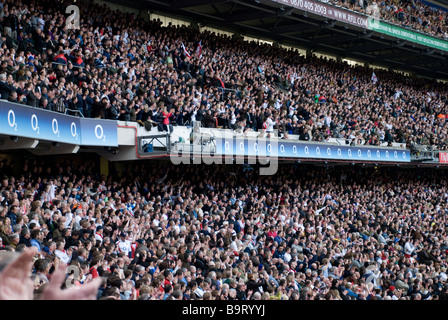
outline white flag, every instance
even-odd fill
[[[190,54],[188,52],[185,47],[183,43],[182,42],[181,46],[185,55],[189,58],[191,58]]]
[[[378,81],[377,77],[373,71],[371,79],[374,84]]]
[[[200,59],[202,58],[202,39],[201,42],[200,40],[196,49],[196,54],[199,60]]]

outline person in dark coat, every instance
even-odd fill
[[[211,110],[207,110],[206,114],[204,117],[203,122],[203,126],[207,128],[212,128],[216,127],[216,118],[212,115]]]

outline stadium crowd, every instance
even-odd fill
[[[301,140],[325,141],[331,138],[343,138],[355,144],[386,145],[395,142],[409,147],[417,144],[430,145],[442,150],[446,150],[446,85],[425,79],[382,70],[374,70],[377,81],[373,81],[372,69],[314,57],[303,57],[296,51],[266,44],[260,44],[196,29],[192,26],[162,26],[160,20],[148,21],[132,14],[113,11],[106,6],[87,1],[78,3],[80,10],[80,30],[71,30],[66,27],[65,9],[69,3],[60,1],[4,0],[0,6],[0,94],[2,99],[60,112],[81,113],[85,116],[138,122],[149,129],[154,125],[165,131],[172,125],[189,125],[198,120],[203,126],[229,128],[243,134],[249,130],[271,131],[275,126],[283,139],[295,135]]]
[[[5,268],[4,254],[23,251],[30,247],[37,251],[31,266],[35,300],[42,295],[57,270],[69,266],[63,288],[71,285],[82,286],[97,278],[102,280],[96,299],[215,300],[314,300],[318,299],[367,300],[418,300],[447,299],[447,232],[448,190],[445,171],[427,169],[413,170],[392,168],[310,167],[303,165],[282,165],[275,176],[261,176],[251,167],[238,165],[204,166],[200,165],[176,166],[166,162],[127,163],[119,170],[112,170],[108,177],[100,175],[93,162],[65,160],[48,167],[45,159],[26,160],[20,165],[3,161],[0,170],[1,181],[0,234],[0,267]]]
[[[400,1],[390,0],[373,1],[363,0],[332,0],[331,3],[378,18],[385,21],[394,23],[406,28],[417,31],[446,40],[448,39],[448,31],[446,21],[447,13],[448,9],[438,6],[433,5],[430,3],[417,0],[404,0]]]
[[[60,279],[63,268],[68,268],[63,287],[88,285],[102,279],[96,299],[143,300],[196,300],[305,300],[328,299],[357,300],[414,300],[447,299],[447,185],[444,171],[359,168],[314,168],[296,165],[283,165],[275,176],[258,176],[253,168],[245,166],[173,166],[167,162],[125,163],[123,171],[101,177],[94,161],[75,162],[61,161],[51,166],[43,159],[25,160],[19,165],[5,161],[0,163],[0,270],[11,270],[11,252],[33,255],[32,266],[33,298],[44,298],[58,291],[47,291]],[[294,134],[302,140],[325,141],[331,137],[348,139],[357,144],[399,143],[409,145],[426,144],[446,150],[446,85],[417,77],[405,77],[397,73],[375,70],[377,80],[372,81],[372,69],[350,66],[336,61],[300,56],[296,51],[198,30],[193,27],[162,26],[160,21],[149,21],[90,2],[80,2],[80,30],[69,30],[66,25],[65,9],[69,3],[61,1],[5,0],[0,3],[0,98],[38,108],[104,118],[138,122],[142,125],[167,130],[170,125],[186,125],[198,120],[206,127],[224,127],[240,132],[278,129],[284,139]],[[0,271],[0,298],[4,297],[5,280]]]

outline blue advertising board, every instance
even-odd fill
[[[82,118],[80,122],[81,130],[82,134],[81,137],[82,141],[82,145],[91,146],[118,146],[117,135],[117,122],[112,120],[104,120],[96,119]]]
[[[46,140],[76,145],[97,146],[118,146],[117,131],[117,122],[110,120],[81,118],[41,109],[15,103],[11,103],[6,101],[0,101],[0,134]]]
[[[372,146],[359,146],[339,145],[311,142],[269,139],[265,139],[243,138],[235,137],[232,139],[216,139],[216,154],[250,157],[273,157],[284,158],[336,160],[376,162],[396,162],[405,163],[411,161],[410,155],[410,151],[406,149],[378,147]]]

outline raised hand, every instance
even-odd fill
[[[101,283],[101,277],[98,277],[89,282],[78,287],[74,287],[66,289],[61,289],[61,285],[65,279],[66,271],[66,267],[64,266],[58,268],[53,274],[50,281],[46,286],[42,294],[41,300],[95,300],[97,296],[98,290]]]
[[[30,279],[33,263],[33,258],[37,252],[37,247],[31,247],[23,252],[20,256],[6,266],[4,270],[0,274],[0,300],[33,300],[34,282]]]

